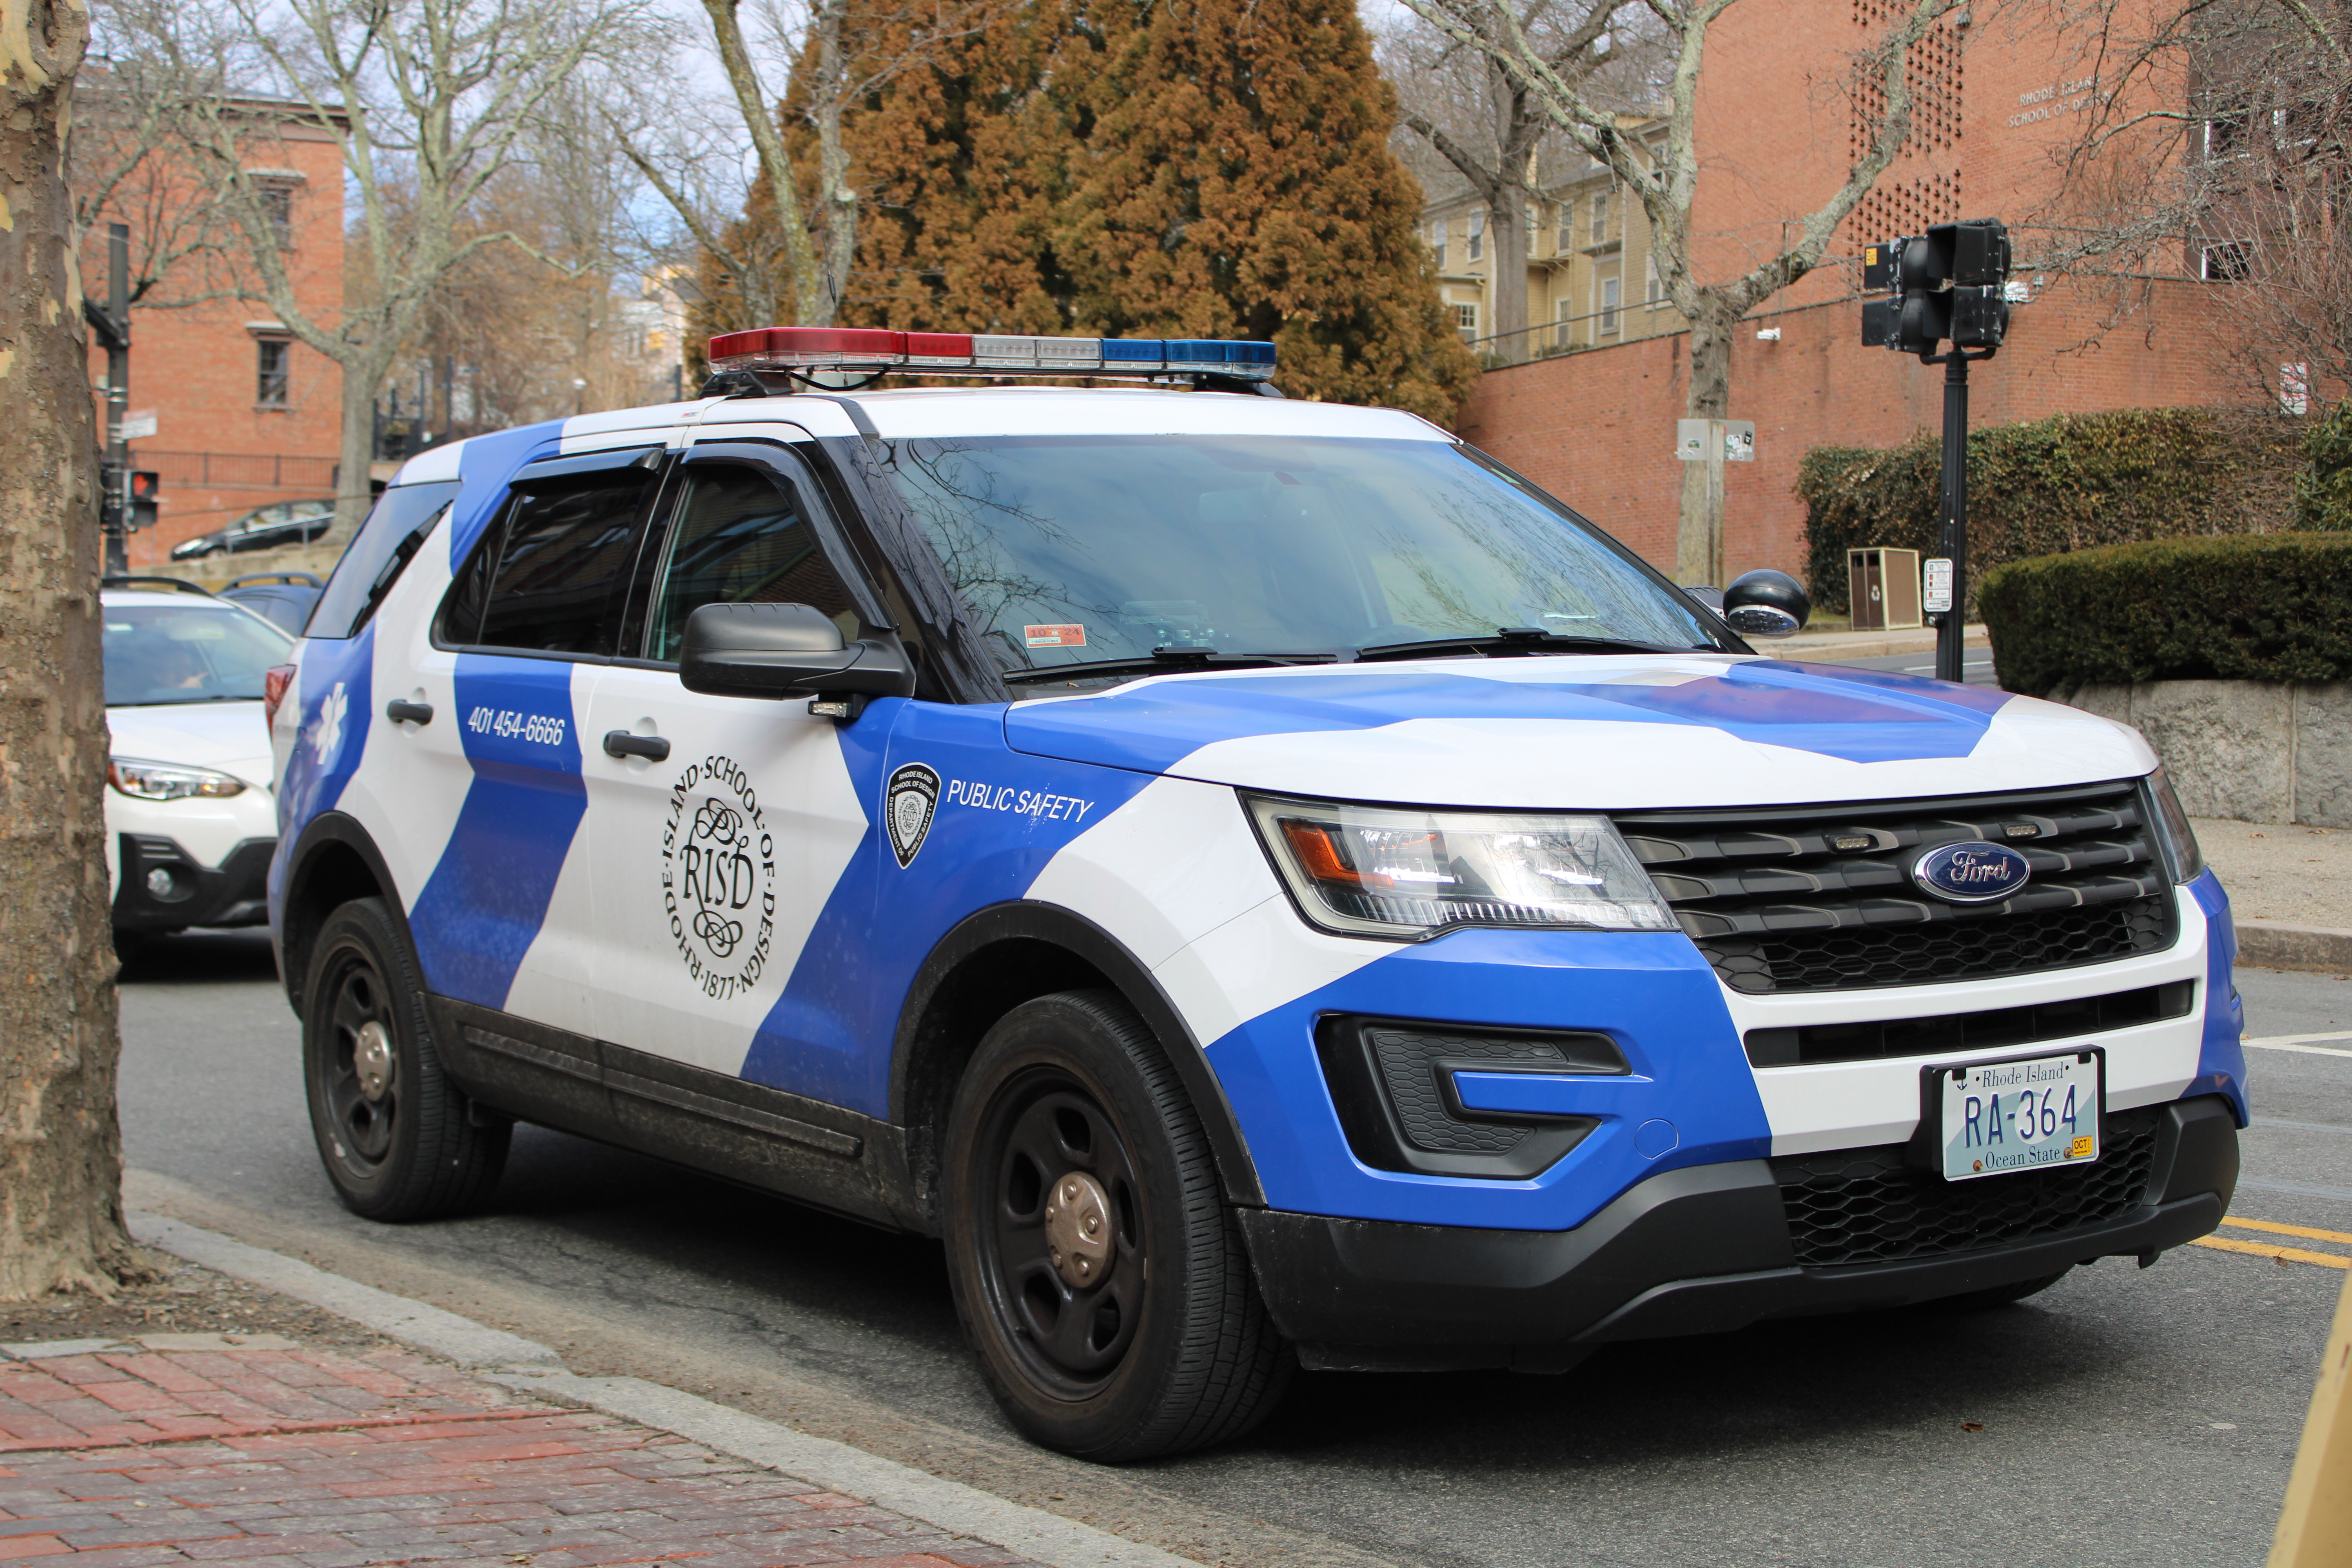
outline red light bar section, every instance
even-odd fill
[[[897,363],[904,357],[906,333],[887,330],[792,327],[761,329],[715,335],[709,342],[709,358],[715,365],[753,358],[766,363],[823,364]]]

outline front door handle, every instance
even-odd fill
[[[385,709],[385,718],[395,722],[412,722],[421,725],[430,723],[436,711],[430,703],[415,702],[401,700],[394,700],[388,702]]]
[[[659,736],[639,735],[625,730],[612,730],[604,736],[603,746],[607,754],[618,759],[633,756],[642,757],[656,763],[666,761],[672,749],[669,741]]]

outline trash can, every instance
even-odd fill
[[[1920,555],[1916,550],[1874,546],[1849,550],[1850,625],[1854,630],[1887,630],[1922,627]]]

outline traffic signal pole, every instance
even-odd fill
[[[128,405],[129,352],[128,225],[115,222],[109,227],[109,280],[108,329],[101,331],[108,351],[106,458],[101,470],[101,521],[106,574],[128,574],[127,540],[131,521],[129,453],[122,431]]]
[[[1951,563],[1951,608],[1940,617],[1937,633],[1936,678],[1955,682],[1962,680],[1967,597],[1967,440],[1969,405],[1969,357],[1956,348],[1943,356],[1945,365],[1939,542],[1941,552]]]

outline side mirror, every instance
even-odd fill
[[[1742,637],[1775,638],[1791,636],[1802,628],[1810,616],[1810,600],[1804,589],[1790,575],[1771,569],[1758,569],[1738,577],[1723,594],[1722,613],[1727,623]]]
[[[692,612],[686,622],[679,656],[679,679],[688,689],[705,694],[782,700],[798,696],[845,700],[832,717],[853,718],[868,697],[912,695],[915,675],[895,635],[845,642],[837,626],[811,605],[793,604],[730,604],[707,605]]]

